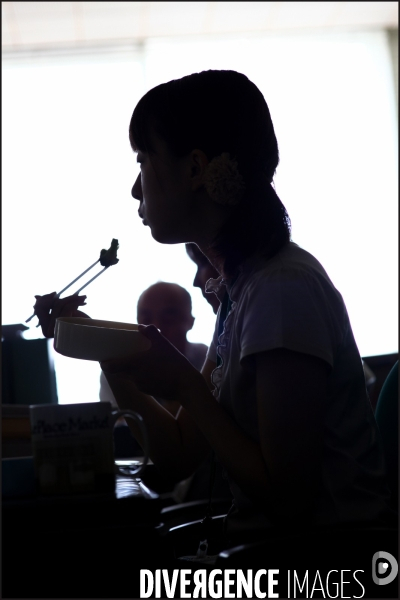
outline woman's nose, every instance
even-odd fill
[[[144,199],[142,197],[141,175],[140,172],[132,188],[131,193],[131,194],[134,199],[140,200]]]

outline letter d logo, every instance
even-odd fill
[[[386,585],[392,582],[396,577],[398,573],[398,564],[396,560],[390,553],[382,551],[374,553],[372,560],[372,578],[375,584],[380,585]],[[386,575],[384,574],[388,573],[389,574],[381,578],[381,575]],[[381,559],[385,559],[382,563]],[[377,564],[378,559],[380,562]],[[390,573],[389,570],[389,564],[390,566]]]

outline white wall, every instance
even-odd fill
[[[363,356],[397,352],[398,285],[397,232],[398,213],[396,104],[388,40],[384,32],[330,34],[318,35],[267,36],[255,35],[200,39],[151,39],[145,45],[142,54],[104,54],[83,59],[3,63],[3,141],[2,324],[22,322],[31,314],[35,294],[57,291],[97,259],[101,248],[108,247],[113,237],[120,240],[119,262],[87,288],[87,312],[91,317],[135,322],[137,299],[143,289],[159,279],[178,282],[191,292],[196,323],[188,339],[208,343],[212,334],[215,317],[198,290],[191,287],[196,268],[187,257],[183,246],[164,246],[156,243],[137,217],[137,204],[129,194],[138,171],[128,140],[128,124],[134,106],[143,93],[154,85],[196,71],[212,68],[233,69],[246,73],[261,89],[270,108],[280,146],[281,162],[276,175],[276,189],[291,215],[294,241],[316,254],[345,299],[360,352]],[[97,400],[99,365],[55,355],[60,402]],[[34,319],[28,336],[39,336]]]

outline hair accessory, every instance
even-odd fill
[[[212,200],[220,204],[227,205],[235,205],[239,203],[244,193],[245,187],[244,180],[238,169],[238,164],[236,160],[231,158],[229,153],[222,153],[221,155],[213,158],[207,166],[205,171],[203,183],[205,188]]]

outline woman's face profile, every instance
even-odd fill
[[[152,235],[159,243],[179,243],[184,241],[185,233],[190,216],[191,196],[190,168],[188,158],[176,158],[169,149],[164,141],[154,136],[152,141],[154,152],[145,152],[138,150],[137,155],[137,161],[140,165],[140,173],[132,188],[132,197],[140,201],[138,213],[144,224],[150,227]]]

